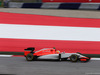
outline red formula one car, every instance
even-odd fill
[[[81,61],[86,62],[90,60],[90,58],[82,55],[83,54],[77,53],[66,53],[64,52],[60,53],[60,51],[55,49],[56,48],[45,48],[37,51],[33,51],[36,49],[31,47],[26,49],[25,48],[24,56],[25,56],[27,61],[37,60],[41,59],[46,60],[60,60],[58,61],[65,60],[69,60],[73,62]]]

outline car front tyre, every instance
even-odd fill
[[[70,61],[73,62],[77,62],[78,60],[78,56],[74,54],[70,56]]]

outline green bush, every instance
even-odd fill
[[[0,7],[2,3],[0,0]]]

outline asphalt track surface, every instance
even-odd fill
[[[58,61],[30,61],[32,62],[26,61],[27,60],[23,57],[18,57],[2,58],[1,56],[0,61],[0,74],[7,74],[22,75],[100,75],[100,61],[93,61],[91,60],[90,62],[84,63],[81,62],[73,63],[69,61],[60,61],[62,62]]]

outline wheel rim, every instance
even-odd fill
[[[76,60],[76,56],[72,56],[72,60],[75,61]]]
[[[29,59],[30,59],[33,57],[31,56],[26,57]]]
[[[77,56],[76,55],[72,55],[71,57],[71,61],[75,62],[76,60],[77,62]]]

